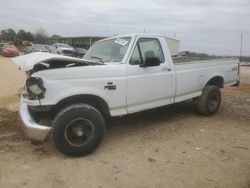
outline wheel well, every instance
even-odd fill
[[[56,114],[63,108],[67,106],[72,104],[83,103],[90,105],[94,107],[105,117],[110,116],[109,109],[108,105],[105,100],[104,100],[100,97],[93,95],[87,95],[83,94],[85,95],[76,95],[65,98],[60,101],[54,106],[52,110],[54,114]]]
[[[218,76],[211,78],[207,83],[206,85],[212,85],[216,86],[220,88],[223,88],[224,86],[224,81],[222,77],[221,76]]]

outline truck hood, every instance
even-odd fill
[[[75,58],[61,55],[57,54],[48,53],[44,52],[35,52],[29,54],[16,57],[11,59],[12,62],[18,66],[20,70],[27,71],[32,70],[35,64],[39,64],[39,63],[47,61],[56,60],[61,61],[59,60],[65,61],[79,62],[82,63],[86,62],[82,59]]]

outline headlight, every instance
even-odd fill
[[[34,100],[35,99],[39,99],[43,98],[46,90],[43,85],[42,79],[40,78],[35,77],[31,77],[27,79],[26,84],[27,89],[29,97],[29,98]]]
[[[43,90],[36,84],[32,84],[34,85],[31,85],[28,87],[31,92],[37,96],[41,95],[43,92]]]

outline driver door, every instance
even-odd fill
[[[173,96],[173,72],[165,60],[163,51],[162,50],[160,42],[158,38],[139,38],[134,49],[129,61],[127,71],[127,108],[128,113],[131,113],[144,110],[149,109],[160,106],[166,105],[172,102]],[[161,61],[160,65],[156,66],[149,66],[145,67],[139,66],[145,62],[146,58],[157,58]]]

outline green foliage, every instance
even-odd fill
[[[3,30],[1,30],[1,40],[6,42],[9,41],[14,41],[16,34],[16,33],[13,29],[9,28],[10,29],[5,30],[7,29]]]
[[[46,44],[47,43],[48,35],[46,31],[42,28],[41,28],[37,30],[34,36],[35,38],[35,43],[42,44]]]
[[[24,40],[32,42],[34,41],[34,35],[30,32],[26,32],[26,34]]]
[[[21,41],[27,41],[36,43],[41,44],[46,44],[49,37],[46,31],[42,28],[38,29],[34,34],[28,31],[26,32],[25,30],[21,29],[16,33],[13,29],[10,28],[8,29],[1,30],[0,35],[0,41],[4,42],[15,41],[13,42],[17,45],[19,45],[23,42]],[[52,35],[52,37],[57,38],[62,36],[56,35]]]

